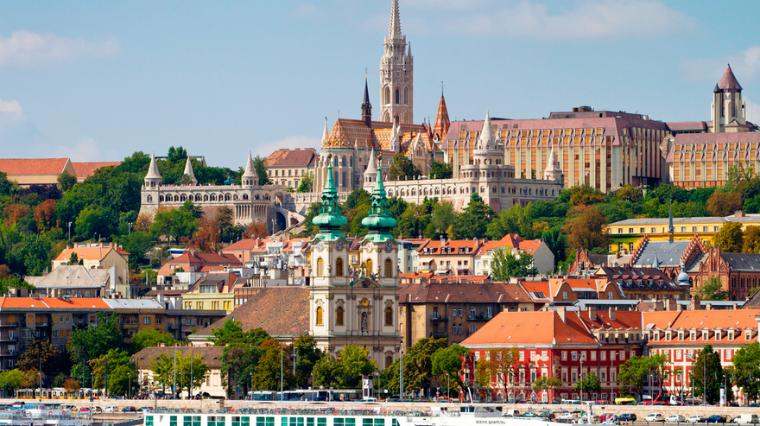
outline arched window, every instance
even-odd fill
[[[385,309],[384,316],[385,322],[385,326],[393,326],[393,310],[391,306],[387,306]]]
[[[316,276],[323,276],[324,262],[324,261],[321,257],[317,259],[316,268]]]
[[[400,104],[400,93],[398,89],[396,89],[395,92],[395,104]]]
[[[318,326],[322,326],[323,324],[323,308],[320,306],[319,305],[316,309],[316,325]]]
[[[344,309],[342,306],[338,306],[336,310],[336,325],[339,326],[343,326],[344,324]]]
[[[387,258],[384,263],[384,277],[387,278],[392,278],[393,276],[393,263],[391,259]]]
[[[386,355],[385,360],[385,368],[387,368],[391,366],[393,362],[393,359],[391,355]]]
[[[409,104],[408,88],[405,87],[404,89],[404,93],[403,102],[405,105]]]
[[[372,261],[371,259],[367,259],[365,263],[365,267],[366,271],[367,274],[371,274],[373,271],[372,265],[373,267]]]
[[[335,269],[336,273],[334,274],[338,277],[342,277],[344,275],[343,270],[343,259],[339,257],[336,261]]]
[[[148,203],[152,203],[153,199],[152,195],[148,195],[146,198],[146,200]]]

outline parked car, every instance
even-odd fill
[[[693,415],[687,418],[687,419],[689,423],[701,423],[705,421],[704,417],[697,415]]]
[[[650,423],[653,422],[663,422],[665,421],[665,417],[660,413],[650,413],[645,417],[645,421]]]
[[[82,407],[78,409],[78,413],[80,414],[87,415],[92,414],[92,410],[88,407]]]
[[[121,411],[124,413],[132,413],[137,412],[137,411],[136,407],[132,406],[124,406]]]
[[[706,423],[726,423],[727,420],[725,416],[719,415],[712,415],[708,417],[705,420]]]
[[[666,420],[665,419],[666,423],[681,423],[686,422],[686,418],[682,415],[678,414],[673,414],[669,416],[668,416]]]
[[[617,416],[617,421],[620,422],[634,422],[638,419],[637,418],[636,414],[630,413],[624,413]]]
[[[117,412],[117,407],[113,405],[110,405],[106,406],[101,410],[105,413],[113,413]]]
[[[745,425],[757,424],[760,423],[760,419],[759,419],[757,414],[740,414],[740,415],[736,417],[733,419],[733,423]]]

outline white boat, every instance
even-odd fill
[[[320,404],[313,407],[285,408],[270,407],[264,408],[243,408],[233,412],[224,411],[212,412],[192,412],[173,410],[145,411],[144,416],[144,426],[551,426],[562,425],[537,417],[514,417],[502,415],[501,411],[491,408],[471,406],[451,407],[421,406],[417,408],[379,405],[369,408],[360,408],[340,407]]]
[[[89,416],[82,416],[73,414],[62,408],[60,404],[32,403],[27,403],[22,405],[14,405],[0,411],[0,425],[23,426],[90,426],[94,423]]]

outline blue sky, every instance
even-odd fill
[[[169,145],[183,145],[193,154],[206,156],[210,163],[231,166],[242,165],[247,151],[263,155],[278,147],[318,146],[323,118],[358,117],[364,72],[367,67],[372,100],[377,101],[378,66],[390,0],[323,0],[263,1],[162,1],[92,2],[88,1],[4,2],[0,5],[0,144],[3,157],[69,155],[77,161],[119,159],[137,150],[164,154]],[[707,120],[712,88],[728,61],[733,65],[755,120],[760,122],[760,34],[755,17],[760,16],[760,1],[701,1],[401,0],[401,23],[415,55],[415,119],[434,118],[442,79],[451,118],[479,119],[488,111],[500,117],[533,118],[577,105],[645,113],[662,120]]]

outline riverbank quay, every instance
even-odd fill
[[[299,402],[232,400],[220,400],[212,399],[196,400],[105,399],[92,401],[86,400],[43,400],[47,403],[58,403],[80,407],[98,408],[102,411],[115,411],[120,413],[124,407],[133,407],[139,410],[145,409],[159,411],[186,411],[211,412],[225,410],[229,412],[258,409],[267,410],[309,410],[330,408],[340,410],[424,411],[434,406],[441,407],[449,407],[449,411],[458,410],[462,403],[421,402]],[[733,418],[741,414],[760,414],[760,407],[683,406],[666,406],[594,404],[590,407],[593,415],[633,413],[641,420],[649,413],[662,413],[665,417],[678,413],[686,417],[720,415]],[[585,411],[588,406],[579,404],[490,404],[475,404],[492,407],[501,407],[502,412],[513,412],[521,414],[528,412],[556,411]],[[21,400],[15,399],[0,399],[0,404],[10,404]],[[38,400],[23,400],[32,403]]]

